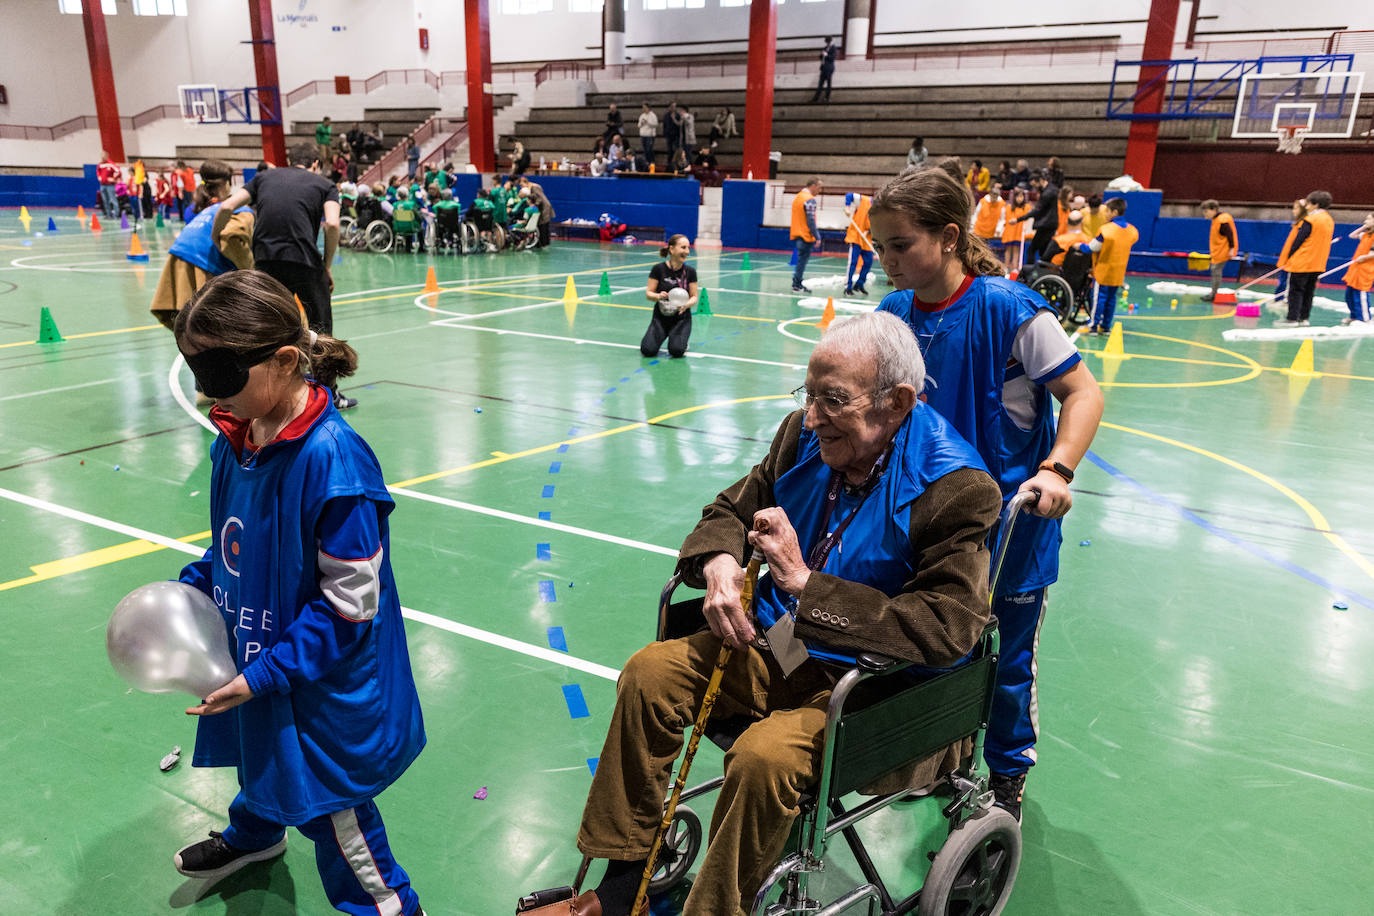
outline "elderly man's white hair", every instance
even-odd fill
[[[918,396],[924,391],[926,374],[923,358],[915,336],[907,323],[891,313],[874,311],[857,315],[833,323],[816,348],[818,352],[834,352],[856,360],[861,360],[875,367],[875,386],[878,393],[902,384],[911,384]]]

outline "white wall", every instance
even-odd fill
[[[671,56],[716,51],[742,52],[748,49],[749,7],[714,8],[715,0],[707,0],[707,9],[646,11],[639,0],[631,0],[626,15],[626,52],[633,60],[648,60],[655,56]],[[778,7],[777,36],[779,50],[814,49],[818,52],[825,36],[840,37],[843,29],[844,0],[803,3],[793,0]],[[901,7],[926,6],[906,0],[887,0],[886,5]]]

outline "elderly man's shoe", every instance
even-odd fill
[[[567,899],[530,910],[521,911],[519,916],[602,916],[601,903],[594,890],[587,890],[575,898]],[[639,910],[636,916],[648,916],[649,909],[647,901]]]

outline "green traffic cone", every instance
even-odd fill
[[[752,269],[751,264],[750,253],[746,251],[743,255],[743,258],[741,264],[741,270],[748,271]]]
[[[60,342],[64,340],[59,331],[48,307],[43,307],[41,311],[40,326],[40,333],[37,342],[41,344],[47,343]]]
[[[603,271],[600,281],[598,295],[611,295],[612,293],[609,280],[608,272]]]
[[[156,215],[155,228],[164,228],[165,225],[162,213],[159,211]]]
[[[698,301],[697,314],[703,316],[709,316],[713,314],[711,310],[708,290],[705,288],[701,288]]]

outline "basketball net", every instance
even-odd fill
[[[1296,127],[1279,127],[1278,132],[1278,151],[1284,153],[1297,154],[1301,152],[1303,141],[1308,133],[1308,128]]]

